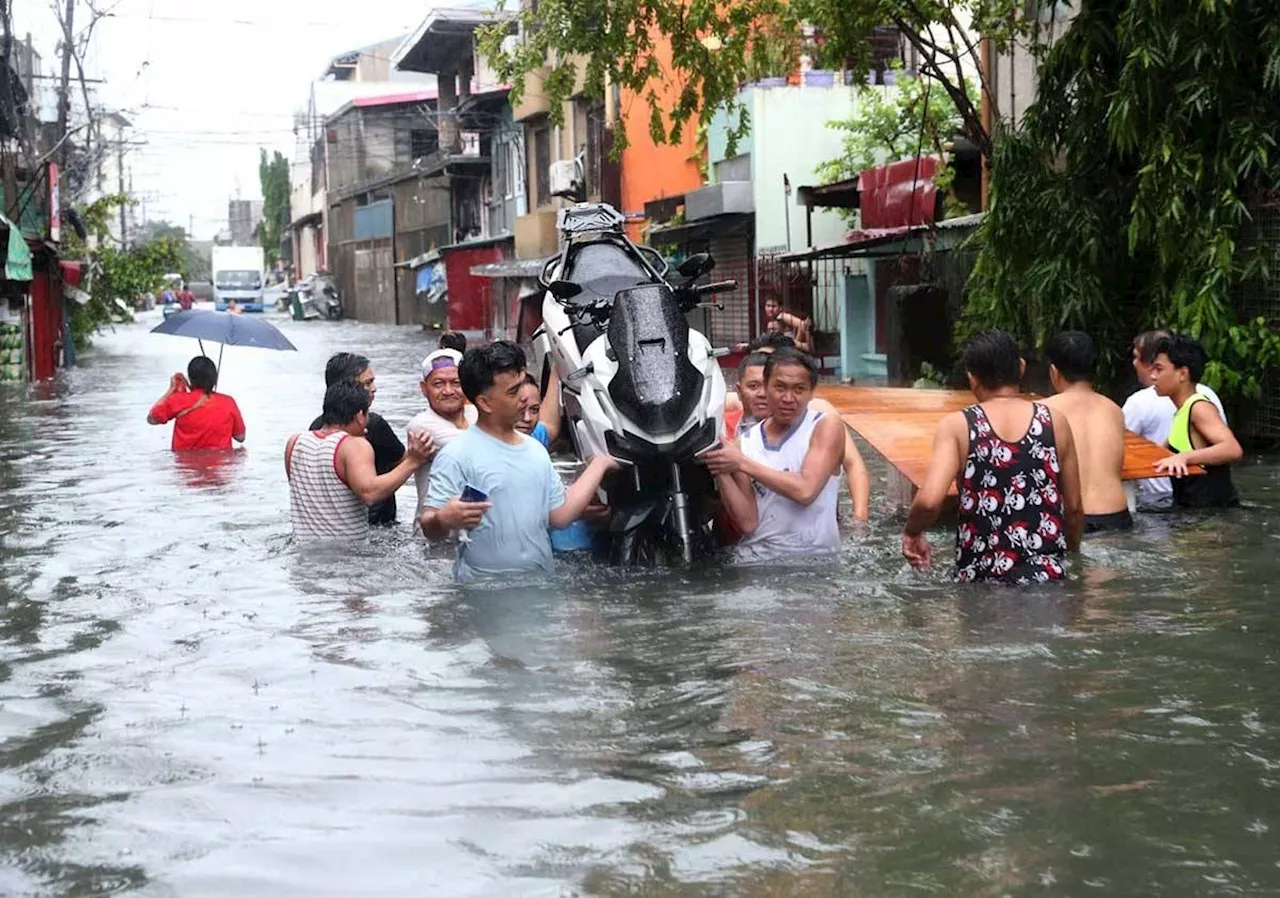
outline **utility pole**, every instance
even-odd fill
[[[122,129],[117,132],[118,194],[123,196],[125,192],[124,165],[124,135]],[[128,204],[122,201],[119,207],[121,242],[122,248],[128,248],[127,215]]]
[[[9,218],[16,221],[20,216],[17,205],[18,191],[17,169],[19,162],[17,152],[0,157],[0,163],[3,167],[3,191],[5,199],[5,212]],[[6,76],[10,70],[10,60],[12,41],[9,3],[5,0],[0,0],[0,19],[3,23],[3,60]],[[16,111],[10,106],[5,111],[16,123]],[[12,97],[12,92],[8,92],[8,96]]]
[[[57,127],[58,137],[61,142],[59,153],[60,168],[65,169],[67,161],[68,151],[67,138],[70,107],[69,88],[74,39],[73,20],[75,8],[75,0],[65,0],[65,17],[63,21],[63,42],[59,91],[59,101]]]

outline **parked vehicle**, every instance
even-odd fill
[[[329,274],[321,272],[310,276],[294,286],[291,313],[294,320],[307,320],[320,319],[337,320],[342,317],[341,301],[337,284]]]
[[[605,452],[624,464],[603,485],[612,513],[609,554],[613,564],[652,564],[671,558],[691,562],[714,552],[713,522],[717,499],[714,481],[695,457],[715,444],[720,436],[726,390],[717,358],[728,351],[714,351],[704,335],[687,324],[686,313],[707,305],[704,296],[736,289],[734,281],[695,285],[715,264],[708,254],[693,255],[680,266],[676,282],[668,279],[668,265],[656,250],[632,243],[625,234],[623,216],[609,205],[581,203],[558,212],[562,251],[547,263],[539,279],[544,290],[543,325],[534,335],[536,364],[545,387],[552,364],[558,372],[567,432],[580,459]]]
[[[248,312],[262,312],[264,308],[264,253],[262,247],[246,247],[214,246],[211,255],[211,262],[215,296],[215,309],[225,312],[228,300],[234,299],[242,310]]]

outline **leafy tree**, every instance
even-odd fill
[[[830,127],[843,132],[841,156],[820,164],[816,173],[827,182],[856,178],[861,172],[889,161],[915,157],[919,153],[945,156],[961,126],[960,116],[948,93],[935,89],[932,81],[898,73],[893,87],[864,86],[858,90],[855,115],[845,120],[828,122]],[[934,179],[938,188],[947,199],[947,215],[962,214],[950,189],[956,175],[950,163],[940,169]],[[974,94],[976,89],[971,82],[965,81],[966,95]]]
[[[70,303],[73,338],[77,347],[83,348],[95,332],[122,314],[117,298],[132,307],[138,295],[157,291],[163,285],[163,275],[181,268],[181,244],[170,236],[162,236],[125,248],[113,245],[108,238],[110,220],[121,206],[132,201],[125,195],[109,195],[101,198],[79,212],[89,234],[97,238],[98,248],[92,251],[73,234],[63,243],[63,253],[67,258],[84,260],[89,266],[87,289],[89,300],[86,304]]]
[[[287,159],[277,150],[269,160],[266,148],[260,150],[260,164],[259,168],[260,184],[263,197],[263,216],[259,231],[259,237],[269,264],[273,264],[279,257],[280,239],[288,223],[290,192],[290,169]]]
[[[1120,371],[1131,334],[1153,325],[1165,325],[1201,338],[1212,361],[1204,379],[1230,394],[1258,396],[1262,369],[1280,362],[1280,337],[1263,319],[1240,320],[1232,297],[1264,275],[1263,248],[1247,242],[1251,200],[1277,188],[1280,165],[1276,152],[1280,114],[1280,1],[1268,0],[1244,4],[1190,0],[1083,0],[1070,29],[1046,52],[1039,70],[1039,93],[1019,132],[996,141],[991,180],[992,207],[979,233],[982,246],[971,282],[966,329],[1000,326],[1037,345],[1060,328],[1087,330],[1107,353],[1112,373]]]
[[[166,220],[145,222],[137,228],[138,242],[142,243],[164,238],[176,242],[180,248],[181,263],[178,270],[187,282],[209,280],[211,275],[210,270],[211,261],[207,253],[193,246],[185,229]]]
[[[541,0],[514,13],[522,40],[503,46],[512,26],[506,20],[483,30],[480,50],[512,85],[513,101],[523,95],[530,74],[544,67],[549,68],[540,90],[549,100],[553,123],[562,124],[562,102],[570,97],[580,81],[587,96],[603,98],[607,84],[632,91],[648,100],[650,133],[653,141],[677,143],[690,123],[708,124],[719,110],[727,109],[734,124],[731,142],[745,134],[750,125],[746,109],[737,97],[740,86],[767,74],[785,74],[801,49],[826,67],[850,69],[859,80],[876,64],[871,37],[884,25],[894,25],[918,55],[920,72],[951,100],[960,117],[961,130],[985,154],[990,148],[990,136],[983,124],[980,105],[966,87],[966,77],[978,70],[979,48],[974,33],[983,33],[997,53],[1020,41],[1035,41],[1036,24],[1024,16],[1024,0],[693,0]],[[680,85],[675,104],[662,100],[662,93],[669,84]],[[618,126],[614,146],[617,152],[625,145],[625,130]],[[671,65],[660,62],[663,43],[670,45]]]

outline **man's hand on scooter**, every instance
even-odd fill
[[[735,443],[726,442],[701,454],[698,458],[713,476],[730,475],[738,473],[747,459]]]

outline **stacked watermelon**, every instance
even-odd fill
[[[20,324],[0,324],[0,381],[23,381],[25,376],[25,354],[23,333]]]

